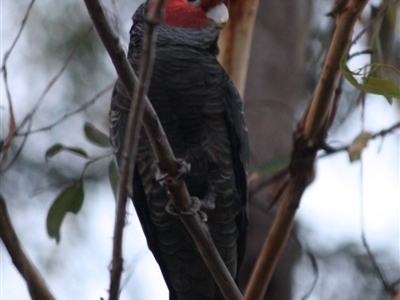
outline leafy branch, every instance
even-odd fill
[[[62,152],[67,152],[77,156],[82,157],[87,160],[83,166],[80,177],[65,188],[56,198],[53,202],[48,212],[46,222],[47,231],[50,237],[55,239],[57,243],[60,241],[60,229],[64,218],[68,212],[77,214],[80,210],[84,201],[84,176],[88,167],[94,163],[105,158],[113,157],[114,152],[110,151],[102,155],[95,157],[89,157],[86,151],[78,147],[71,147],[57,143],[49,148],[45,154],[45,160],[48,161],[49,159]],[[95,145],[104,148],[110,148],[108,136],[106,135],[89,123],[85,123],[84,128],[85,135],[88,140]],[[108,169],[110,184],[115,196],[117,190],[116,183],[118,180],[118,175],[115,171],[116,167],[115,159],[111,159]]]
[[[287,187],[283,193],[281,206],[259,257],[245,293],[245,299],[262,299],[267,288],[278,260],[292,228],[296,211],[299,205],[303,192],[314,177],[314,164],[318,150],[323,143],[328,129],[333,95],[340,70],[340,59],[347,53],[355,23],[367,3],[367,0],[350,0],[344,2],[343,6],[335,10],[336,26],[329,50],[319,80],[309,107],[293,136],[293,148],[289,167],[290,177]]]
[[[58,72],[50,81],[47,85],[31,111],[26,115],[20,124],[16,126],[12,103],[11,95],[8,86],[6,62],[18,40],[23,30],[32,7],[35,0],[32,0],[29,5],[21,26],[19,31],[10,49],[6,52],[2,69],[9,106],[10,121],[9,122],[9,131],[6,140],[0,144],[0,172],[4,172],[12,167],[22,151],[29,135],[32,132],[31,129],[33,117],[48,93],[64,72],[72,58],[81,44],[85,41],[87,37],[93,29],[91,26],[76,44],[69,54],[65,61]],[[15,136],[22,136],[23,139],[16,152],[10,162],[5,166],[8,151]],[[74,114],[81,111],[79,108],[78,110],[69,114],[57,122],[57,124]],[[27,130],[23,133],[18,132],[27,126]],[[45,128],[43,129],[35,130],[35,132],[50,130]],[[84,106],[82,111],[91,105]],[[57,125],[55,124],[51,124],[50,127]]]

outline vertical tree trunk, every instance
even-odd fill
[[[301,98],[303,94],[305,78],[304,73],[306,58],[305,53],[309,18],[311,7],[309,0],[289,0],[285,1],[272,0],[260,2],[256,23],[254,29],[245,94],[245,107],[250,136],[251,166],[275,158],[289,155],[291,149],[292,135],[295,116],[301,105]]]
[[[260,2],[256,22],[254,28],[244,99],[246,116],[249,132],[251,155],[251,166],[253,167],[262,162],[282,157],[289,156],[292,145],[292,135],[297,113],[304,105],[301,98],[304,91],[306,56],[306,43],[311,7],[311,2],[307,0],[290,0],[284,1],[270,0]],[[240,286],[244,289],[273,220],[274,213],[268,210],[269,204],[266,199],[268,192],[264,190],[250,199],[249,215],[250,221],[247,251],[240,278]],[[291,299],[291,273],[300,253],[299,244],[290,238],[267,292],[266,299]]]

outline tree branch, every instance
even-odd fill
[[[347,53],[353,30],[356,21],[366,4],[368,0],[347,0],[342,10],[335,11],[336,19],[336,27],[326,60],[310,105],[293,137],[293,147],[290,166],[290,181],[287,188],[283,194],[283,199],[277,215],[260,255],[245,293],[245,299],[252,300],[263,299],[265,293],[280,255],[292,228],[296,211],[299,205],[303,192],[314,177],[314,171],[313,167],[319,146],[323,144],[328,128],[328,124],[334,89],[340,70],[339,65],[341,57]]]
[[[35,104],[31,112],[26,116],[18,127],[16,131],[16,134],[20,133],[19,132],[24,126],[29,119],[32,119],[33,116],[42,103],[45,98],[45,97],[50,90],[61,76],[63,74],[72,58],[77,51],[77,50],[82,44],[93,30],[93,26],[90,26],[84,34],[78,41],[74,46],[74,47],[69,54],[64,63],[61,67],[57,74],[53,77],[47,85],[39,98]]]
[[[232,0],[229,9],[230,18],[227,24],[220,34],[219,43],[220,53],[218,59],[230,77],[240,94],[243,98],[245,86],[248,67],[253,29],[258,7],[259,0]]]
[[[114,234],[113,257],[111,273],[110,294],[110,299],[118,299],[119,288],[122,269],[122,250],[123,228],[125,224],[127,196],[132,194],[132,183],[134,164],[136,158],[141,126],[140,120],[142,119],[145,103],[144,97],[147,93],[149,87],[154,60],[154,47],[156,39],[156,30],[160,20],[163,7],[166,1],[164,0],[158,0],[153,11],[150,14],[146,29],[145,36],[142,48],[140,65],[139,70],[139,81],[134,90],[134,94],[128,120],[127,133],[122,154],[119,191],[115,227]]]
[[[192,208],[192,202],[185,183],[182,178],[176,178],[179,171],[180,164],[174,155],[159,121],[154,110],[147,97],[143,97],[145,101],[143,120],[143,124],[159,164],[160,171],[168,175],[168,187],[176,206],[183,211]],[[180,218],[190,233],[196,244],[211,273],[226,299],[243,299],[228,270],[220,257],[218,252],[206,227],[200,220],[197,215],[182,215],[181,213]],[[114,33],[108,23],[103,10],[98,0],[84,0],[92,20],[113,63],[120,79],[131,98],[134,91],[138,94],[136,90],[140,88],[136,77],[126,57],[118,38]],[[132,158],[132,152],[125,152],[125,148],[122,156],[123,161]],[[164,0],[157,4],[158,11],[154,11],[154,17],[161,13],[161,5]],[[122,256],[119,256],[118,268],[122,271]],[[127,137],[132,136],[133,126],[126,133]],[[121,190],[125,190],[126,196],[126,186],[121,179]],[[123,167],[121,164],[121,174],[128,171],[123,171]],[[133,110],[131,108],[130,119]],[[124,144],[130,144],[127,140]],[[146,87],[142,87],[144,92]],[[136,106],[134,101],[132,106]],[[129,175],[123,175],[127,178]],[[119,199],[123,199],[120,195]]]
[[[43,278],[37,269],[32,263],[24,252],[21,246],[17,236],[10,220],[5,201],[2,195],[0,193],[0,236],[15,266],[25,280],[30,294],[31,298],[35,300],[55,300],[56,298],[52,295]]]
[[[336,25],[335,31],[331,43],[322,71],[309,108],[303,119],[304,133],[306,138],[310,138],[314,140],[321,140],[321,135],[325,134],[327,130],[326,125],[327,119],[329,115],[332,103],[332,96],[337,79],[340,73],[340,68],[339,63],[343,55],[347,54],[353,31],[354,26],[357,19],[367,2],[367,0],[348,0],[345,6],[341,11],[337,12]]]
[[[61,117],[52,123],[48,125],[38,128],[19,133],[16,133],[15,136],[25,136],[45,131],[51,130],[55,126],[61,123],[73,115],[85,110],[91,106],[96,103],[96,101],[113,88],[114,84],[113,82],[112,84],[110,84],[100,91],[94,96],[92,98],[76,109],[65,114]]]
[[[6,65],[7,61],[15,46],[18,41],[25,26],[31,10],[35,1],[36,0],[31,0],[31,2],[29,4],[23,19],[19,30],[9,50],[7,51],[6,52],[3,58],[3,63],[1,71],[3,72],[4,69]]]
[[[332,154],[344,151],[348,151],[348,149],[351,145],[352,144],[347,144],[347,145],[340,147],[336,148],[326,145],[325,145],[321,148],[326,151],[325,152],[325,153],[317,157],[319,158],[323,158],[328,156]],[[371,135],[370,140],[376,139],[376,138],[385,136],[400,128],[400,122],[398,122],[385,129],[383,129]]]

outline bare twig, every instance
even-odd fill
[[[371,139],[374,139],[378,137],[383,137],[397,129],[400,128],[400,122],[398,122],[386,129],[384,129],[376,133],[371,136]]]
[[[25,125],[28,120],[32,118],[35,113],[40,106],[44,99],[47,94],[63,73],[68,65],[73,56],[76,52],[79,47],[84,41],[93,29],[93,26],[90,26],[89,28],[82,37],[76,44],[68,56],[58,73],[53,77],[44,90],[31,111],[23,120],[16,130],[16,134],[19,134],[19,132]]]
[[[158,161],[161,172],[170,175],[167,179],[169,183],[170,192],[177,208],[182,211],[187,210],[192,206],[192,202],[189,196],[184,180],[181,178],[176,179],[180,166],[174,155],[155,112],[148,99],[145,96],[146,104],[144,109],[143,124]],[[191,234],[206,264],[226,299],[242,299],[240,292],[212,242],[210,235],[206,227],[200,220],[198,216],[194,215],[188,216],[180,215],[180,218]],[[138,87],[138,82],[121,46],[118,38],[110,27],[106,19],[102,8],[97,0],[84,0],[93,22],[104,44],[117,71],[119,77],[124,86],[127,91],[128,95],[133,96],[134,87]]]
[[[393,132],[397,129],[400,128],[400,121],[385,129],[383,129],[371,135],[370,140],[375,139],[379,137],[383,137]],[[323,149],[327,153],[325,153],[321,155],[317,157],[319,158],[323,158],[328,156],[332,154],[344,151],[347,151],[350,146],[350,143],[346,145],[341,147],[335,148],[328,146],[324,147]]]
[[[252,183],[250,181],[249,192],[249,198],[251,198],[262,189],[275,182],[283,178],[283,176],[287,175],[289,171],[288,169],[284,169],[276,172],[268,177],[259,179]],[[318,159],[324,158],[336,153],[347,151],[351,144],[347,144],[343,146],[335,148],[326,144],[322,144],[320,148],[326,152],[317,156],[317,160]],[[385,129],[383,129],[371,135],[370,140],[375,139],[379,137],[384,137],[389,134],[394,132],[395,130],[400,128],[400,121],[396,123]],[[336,95],[336,89],[335,92]]]
[[[336,117],[337,110],[339,106],[340,99],[342,94],[342,87],[344,80],[344,78],[342,74],[341,74],[337,85],[335,89],[334,95],[332,103],[332,107],[327,126],[328,126],[329,129],[332,125]],[[360,51],[349,55],[347,61],[357,56],[364,54],[371,54],[374,52],[370,49],[365,49],[367,50]]]
[[[10,117],[9,121],[8,134],[5,140],[6,141],[1,141],[0,150],[0,174],[3,170],[3,168],[7,158],[7,154],[10,147],[11,147],[12,141],[15,135],[15,130],[16,126],[14,114],[13,109],[13,104],[10,91],[9,89],[7,77],[7,70],[5,64],[2,70],[3,70],[3,76],[5,84],[6,93],[8,101],[9,109],[9,113]]]
[[[92,30],[92,25],[88,31],[81,40],[77,43],[67,59],[59,72],[51,81],[47,86],[39,99],[36,104],[34,108],[25,118],[18,127],[16,130],[15,127],[14,115],[12,109],[12,102],[10,93],[8,88],[7,79],[7,70],[5,65],[4,67],[3,74],[5,81],[6,90],[9,101],[10,111],[10,130],[12,127],[13,130],[9,132],[6,142],[1,150],[2,158],[2,163],[0,166],[0,171],[4,172],[10,168],[11,168],[22,151],[23,148],[31,131],[32,121],[32,117],[47,93],[55,83],[64,71],[73,55],[76,51],[78,47]],[[23,136],[23,140],[11,161],[7,166],[3,168],[3,164],[5,161],[6,151],[10,146],[12,140],[14,136]],[[17,133],[28,121],[27,131],[24,133]],[[79,111],[75,111],[68,114],[68,116]],[[86,109],[85,104],[81,108]],[[87,106],[91,105],[90,100]]]
[[[390,299],[396,300],[400,300],[400,291],[397,287],[400,281],[400,279],[392,283],[389,283],[384,273],[379,266],[376,260],[374,255],[371,250],[367,241],[364,232],[362,235],[362,241],[372,265],[374,270],[377,274],[386,292],[393,298]]]
[[[375,26],[377,22],[383,18],[389,9],[393,7],[399,0],[393,0],[391,3],[387,2],[385,4],[381,9],[376,15],[374,19],[370,22],[369,22],[367,26],[361,30],[357,36],[351,41],[350,47],[357,43],[358,40],[367,32]]]
[[[345,3],[344,9],[336,12],[336,26],[332,41],[311,103],[295,133],[290,168],[290,182],[283,195],[282,203],[260,255],[245,293],[245,299],[254,300],[263,299],[265,293],[280,255],[292,228],[296,211],[299,205],[301,197],[305,189],[315,176],[313,167],[319,146],[323,144],[328,128],[328,122],[332,104],[332,97],[340,69],[339,65],[341,57],[347,53],[354,25],[366,4],[368,0],[350,0]]]
[[[365,236],[366,235],[362,234],[362,241],[372,265],[375,271],[379,277],[382,284],[385,290],[386,291],[390,293],[393,291],[391,291],[391,287],[388,283],[387,279],[384,274],[381,270],[377,263],[373,254],[369,246]]]
[[[22,142],[18,148],[14,156],[8,164],[4,168],[0,169],[0,173],[5,172],[9,169],[10,169],[17,159],[22,151],[27,140],[28,136],[27,134],[25,137],[24,135]],[[28,120],[28,131],[29,131],[32,125],[32,119]]]
[[[315,256],[312,252],[308,251],[305,252],[309,258],[315,275],[314,274],[314,279],[309,289],[305,295],[301,297],[301,300],[306,300],[312,293],[318,281],[319,275],[319,271],[317,261]]]
[[[55,300],[55,298],[50,291],[41,275],[37,269],[32,263],[24,252],[21,246],[17,236],[10,220],[5,201],[2,195],[0,193],[0,236],[15,266],[27,283],[28,289],[33,300]]]
[[[16,134],[15,136],[24,136],[34,134],[36,133],[45,131],[50,130],[55,126],[61,123],[73,115],[85,110],[94,104],[99,99],[105,94],[113,88],[114,84],[115,83],[112,83],[100,91],[93,97],[78,108],[72,111],[67,113],[63,116],[57,120],[50,124],[45,126]]]
[[[126,211],[126,207],[128,196],[132,194],[132,182],[134,163],[136,157],[139,140],[138,138],[141,127],[140,121],[143,115],[145,104],[145,97],[149,87],[154,60],[154,47],[156,39],[156,30],[161,18],[163,6],[165,5],[166,0],[158,0],[153,11],[149,14],[144,41],[142,47],[141,58],[139,70],[139,81],[134,90],[134,94],[128,120],[127,131],[123,150],[121,160],[119,189],[114,234],[113,253],[112,266],[110,274],[110,294],[109,299],[118,299],[123,262],[122,251],[123,229],[125,225]]]
[[[5,170],[4,164],[6,162],[8,150],[10,147],[15,135],[15,126],[16,128],[15,121],[14,112],[12,103],[13,103],[11,96],[10,90],[8,85],[7,74],[7,69],[6,65],[8,59],[19,39],[27,21],[31,10],[35,1],[36,0],[32,0],[29,4],[23,19],[22,20],[21,25],[15,38],[11,45],[10,49],[5,52],[3,60],[3,64],[1,68],[2,74],[3,72],[4,84],[6,91],[8,103],[10,118],[8,129],[8,133],[7,137],[5,141],[1,141],[0,152],[0,172]]]
[[[3,63],[1,71],[3,72],[6,65],[8,59],[10,55],[18,41],[24,28],[28,18],[31,10],[35,1],[36,0],[31,0],[31,1],[28,6],[27,10],[22,21],[20,28],[10,48],[5,54],[3,59]]]
[[[5,85],[6,93],[8,101],[10,118],[9,123],[9,131],[7,137],[5,141],[1,141],[2,143],[0,146],[0,172],[4,171],[3,167],[6,161],[8,150],[10,147],[13,139],[15,135],[15,129],[16,127],[11,95],[8,84],[7,71],[6,64],[10,55],[18,41],[24,28],[35,0],[31,0],[29,4],[25,14],[18,32],[9,50],[6,51],[3,60],[3,64],[1,68],[1,72],[3,73],[3,77]]]

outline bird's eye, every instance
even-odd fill
[[[187,2],[193,4],[191,5],[196,5],[196,6],[200,5],[200,0],[187,0]]]

